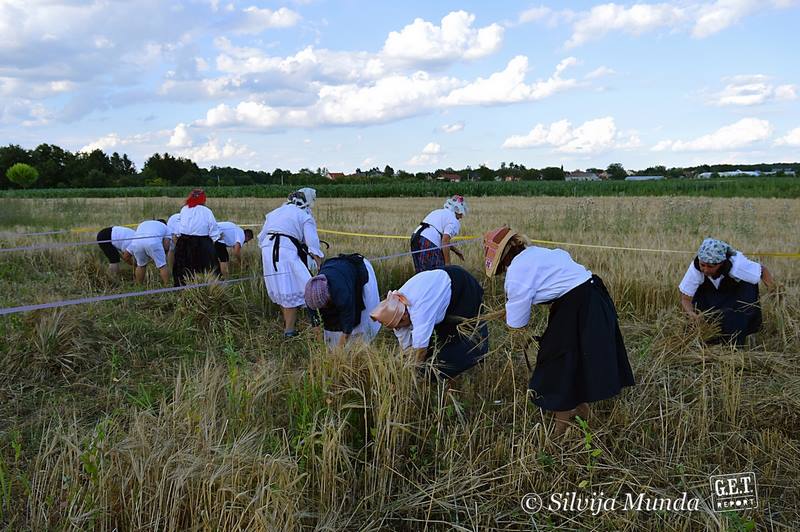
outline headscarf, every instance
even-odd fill
[[[199,188],[191,191],[191,192],[187,198],[185,204],[190,208],[196,207],[198,205],[204,205],[206,201],[206,196],[204,190]]]
[[[403,295],[396,291],[390,291],[385,299],[376,306],[370,314],[371,320],[380,322],[383,325],[390,328],[396,328],[403,316],[408,306],[408,301]]]
[[[330,299],[328,281],[324,273],[313,277],[308,281],[305,287],[304,296],[306,304],[310,309],[315,310],[325,307],[328,303]]]
[[[706,238],[699,247],[697,254],[698,259],[703,262],[709,264],[718,264],[722,262],[727,258],[736,253],[726,242],[719,240],[710,238]]]
[[[454,213],[464,215],[468,212],[468,207],[466,202],[463,196],[459,195],[455,195],[450,198],[444,203],[443,207],[450,210]]]
[[[287,204],[294,205],[302,209],[306,210],[310,209],[310,205],[314,202],[309,202],[305,192],[301,189],[290,193],[287,198]]]
[[[307,187],[303,187],[297,191],[303,193],[306,199],[307,208],[310,209],[312,208],[315,202],[317,194],[315,189]]]

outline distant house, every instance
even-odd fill
[[[440,180],[444,180],[452,182],[460,182],[462,178],[459,174],[451,173],[445,173],[440,175],[437,179]]]
[[[502,181],[509,182],[516,181],[520,181],[520,177],[518,176],[508,175],[501,177]]]
[[[345,176],[345,174],[340,172],[325,172],[325,177],[330,180],[334,181],[338,179],[346,177]]]
[[[595,181],[600,180],[600,176],[592,172],[574,171],[565,174],[565,181]]]
[[[626,181],[637,181],[658,180],[663,180],[665,176],[657,175],[631,175],[625,178]]]

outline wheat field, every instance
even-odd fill
[[[268,300],[261,279],[260,251],[254,241],[245,247],[243,269],[231,272],[237,283],[0,317],[0,524],[10,529],[61,530],[796,530],[800,521],[800,274],[797,259],[763,257],[781,288],[761,295],[765,327],[744,349],[704,345],[713,324],[688,324],[680,309],[677,287],[699,243],[708,235],[723,239],[744,252],[798,252],[800,202],[783,199],[467,197],[471,210],[461,222],[464,235],[473,236],[506,223],[535,239],[569,243],[683,251],[675,254],[561,245],[579,262],[603,278],[616,303],[636,383],[614,400],[594,404],[588,422],[554,438],[551,418],[526,398],[528,371],[522,351],[499,319],[490,323],[490,353],[485,363],[458,378],[451,389],[420,379],[390,333],[383,330],[374,344],[345,352],[325,352],[318,331],[302,321],[300,337],[284,342],[278,309]],[[123,280],[110,279],[102,253],[95,245],[0,254],[0,308],[135,290],[130,269],[123,265]],[[71,227],[104,227],[171,215],[181,207],[175,198],[128,198],[120,199],[0,199],[1,247],[94,239],[94,232],[28,237],[8,234]],[[314,212],[320,229],[406,236],[441,200],[429,198],[318,199]],[[627,492],[674,498],[684,493],[701,501],[696,511],[522,511],[523,494],[570,493],[621,498]],[[758,509],[717,513],[711,507],[710,475],[753,471],[758,481]],[[274,199],[210,197],[208,205],[219,219],[260,226],[265,213],[282,203]],[[372,259],[408,250],[407,240],[321,234],[332,255],[357,251]],[[487,314],[503,308],[502,281],[485,279],[479,240],[464,241],[465,266],[485,285]],[[373,261],[381,292],[399,287],[413,272],[410,256]],[[546,308],[536,308],[528,333],[541,334],[546,318]],[[147,288],[158,288],[156,272],[148,271]]]

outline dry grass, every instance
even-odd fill
[[[680,314],[676,287],[691,257],[573,248],[573,256],[603,277],[615,300],[638,384],[615,400],[594,405],[588,429],[574,428],[563,438],[552,438],[550,419],[528,401],[525,391],[529,375],[521,353],[526,338],[511,336],[497,319],[490,322],[491,350],[487,361],[458,380],[451,391],[419,379],[390,334],[382,334],[374,345],[347,353],[325,353],[314,330],[284,343],[277,314],[258,282],[0,318],[0,522],[11,529],[310,530],[698,530],[795,529],[800,519],[800,422],[800,291],[796,263],[782,258],[765,261],[784,286],[780,295],[764,295],[765,328],[747,350],[705,345],[702,340],[713,332],[709,324],[689,325]],[[475,198],[463,230],[470,235],[509,222],[536,239],[692,250],[709,233],[747,251],[784,251],[795,247],[800,205],[788,200],[598,198]],[[109,279],[97,248],[0,255],[0,304],[4,306],[132,289],[130,281]],[[524,513],[519,504],[523,493],[548,494],[555,491],[602,492],[607,496],[639,491],[675,497],[684,491],[703,500],[698,512]],[[320,228],[405,235],[438,202],[431,199],[321,200],[316,213]],[[60,201],[57,209],[43,201],[3,200],[3,208],[19,209],[26,217],[66,226],[132,222],[146,216],[167,215],[178,207],[174,199]],[[709,474],[755,471],[759,485],[759,509],[718,515],[709,509]],[[218,218],[258,223],[277,200],[244,199],[210,200]],[[373,257],[404,250],[406,241],[328,237],[332,253],[356,251]],[[398,287],[412,272],[407,257],[376,264],[381,290]],[[486,290],[486,318],[497,318],[502,305],[502,282],[480,277]],[[245,249],[245,276],[260,271],[260,253],[252,244]],[[466,267],[480,274],[480,245],[466,244]],[[542,331],[545,315],[537,310],[527,336]],[[27,239],[5,239],[3,246],[27,244]]]

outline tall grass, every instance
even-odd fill
[[[800,441],[800,283],[795,262],[783,258],[765,261],[784,287],[780,295],[763,294],[765,328],[746,350],[703,344],[712,327],[690,324],[680,314],[676,287],[692,256],[567,247],[574,257],[604,278],[616,302],[637,384],[615,400],[595,404],[587,424],[554,439],[550,417],[531,404],[525,392],[529,375],[519,345],[513,343],[501,321],[490,322],[491,352],[485,363],[458,379],[451,390],[419,378],[386,330],[373,345],[344,353],[325,353],[318,331],[303,324],[301,337],[283,342],[278,310],[267,299],[260,281],[1,318],[0,325],[0,521],[8,529],[327,530],[697,530],[792,529],[800,519]],[[462,229],[469,235],[509,222],[535,239],[694,251],[704,236],[715,235],[746,251],[791,251],[795,245],[800,206],[791,200],[679,198],[474,198]],[[127,266],[122,280],[109,279],[100,250],[88,247],[0,255],[0,306],[132,290]],[[320,199],[315,211],[320,227],[359,232],[407,234],[441,199]],[[14,208],[27,216],[0,228],[24,232],[41,213],[57,226],[111,225],[176,210],[180,200],[78,199],[82,213],[67,207],[69,200],[14,200]],[[614,496],[627,492],[678,496],[684,491],[703,500],[699,512],[523,513],[519,501],[524,493],[547,495],[555,491]],[[708,475],[753,470],[758,478],[760,507],[754,511],[720,514],[710,511]],[[257,222],[281,200],[252,198],[210,199],[217,218]],[[357,251],[373,257],[404,250],[408,241],[328,236],[332,253]],[[480,244],[467,243],[465,265],[484,283],[489,310],[502,309],[502,281],[482,278]],[[407,257],[375,264],[381,291],[398,287],[413,271]],[[248,243],[240,276],[260,272],[260,250]],[[541,332],[546,316],[537,309],[530,332]],[[2,248],[35,240],[2,236]],[[77,236],[38,237],[37,243]],[[157,277],[150,271],[147,286],[157,287]],[[67,202],[55,210],[49,202]]]

